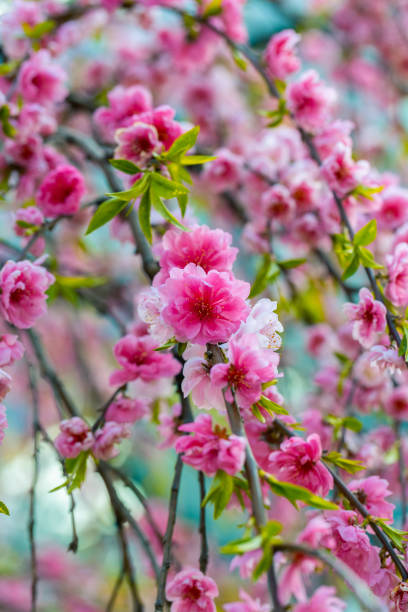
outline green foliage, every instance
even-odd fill
[[[76,458],[70,459],[66,459],[64,464],[65,466],[65,471],[67,475],[67,480],[63,483],[50,491],[53,492],[65,487],[66,487],[68,493],[72,493],[72,491],[81,487],[86,478],[87,462],[88,458],[90,455],[90,451],[82,451]]]
[[[323,455],[323,460],[336,466],[346,471],[351,474],[361,471],[365,469],[365,467],[360,461],[347,459],[345,458],[339,453],[335,451],[331,452]],[[356,431],[355,429],[352,431]]]
[[[10,108],[6,105],[0,106],[0,122],[4,133],[6,137],[13,138],[17,132],[15,127],[9,122],[10,112]]]
[[[15,71],[18,67],[20,62],[17,60],[13,60],[13,61],[2,63],[0,66],[0,76],[6,76],[11,73]]]
[[[219,470],[213,480],[212,484],[202,503],[204,507],[207,503],[212,503],[214,506],[214,519],[218,518],[224,510],[230,499],[234,490],[234,478],[222,470]]]
[[[324,422],[332,426],[334,431],[334,438],[337,439],[340,432],[343,428],[351,430],[357,433],[362,430],[362,423],[356,418],[351,416],[347,416],[342,418],[332,414],[329,414],[324,417]]]
[[[54,283],[47,292],[49,302],[54,301],[58,296],[63,298],[75,306],[77,306],[79,302],[77,290],[84,288],[91,288],[106,284],[107,279],[103,277],[68,276],[61,276],[56,274]]]
[[[287,410],[275,402],[263,395],[262,394],[260,399],[257,403],[265,409],[272,416],[285,414],[284,415],[289,414]]]
[[[173,348],[177,343],[177,341],[175,337],[174,337],[170,339],[166,342],[166,343],[154,349],[154,350],[159,352],[167,350]]]
[[[355,196],[356,197],[360,197],[371,200],[374,200],[373,195],[382,191],[385,188],[382,186],[371,187],[369,186],[359,185],[351,191],[349,195]]]
[[[4,502],[0,501],[0,514],[4,514],[8,516],[10,516],[10,512],[8,508]]]
[[[185,155],[195,144],[200,130],[199,126],[195,126],[195,127],[184,133],[179,136],[173,143],[168,151],[162,154],[161,158],[167,160],[174,162],[179,162]]]
[[[381,269],[384,267],[376,262],[371,252],[364,247],[375,240],[377,231],[376,221],[374,218],[356,233],[352,242],[343,234],[335,234],[333,237],[333,246],[343,270],[342,280],[346,280],[355,274],[361,264],[365,267],[375,269]]]
[[[406,362],[408,359],[408,322],[404,322],[402,325],[402,333],[401,342],[398,349],[398,354],[403,357]]]
[[[231,51],[233,59],[235,63],[241,70],[246,71],[247,67],[247,62],[243,55],[236,48],[232,48]]]
[[[111,159],[110,164],[116,169],[124,173],[132,175],[142,172],[140,168],[132,162],[125,159]]]
[[[21,26],[24,33],[28,38],[32,39],[37,40],[41,38],[52,31],[56,27],[56,22],[52,20],[47,20],[32,26],[27,23],[23,23]]]
[[[400,552],[404,553],[406,548],[406,543],[408,539],[408,531],[399,530],[389,525],[385,519],[379,518],[373,518],[372,520],[379,525],[391,541],[395,548],[397,548]]]
[[[338,509],[337,505],[321,497],[314,494],[306,488],[292,483],[280,481],[273,476],[265,472],[261,471],[261,475],[268,483],[272,491],[277,495],[286,498],[297,509],[299,509],[297,502],[300,501],[306,505],[320,509]]]
[[[97,229],[101,227],[111,220],[125,208],[129,203],[114,197],[107,200],[99,206],[91,219],[85,234],[88,235]]]
[[[281,97],[278,102],[277,108],[273,110],[261,111],[260,112],[261,115],[271,120],[266,126],[272,128],[279,126],[282,122],[285,116],[289,114],[286,104],[285,100]]]
[[[206,6],[202,15],[204,19],[214,16],[218,15],[223,12],[222,11],[222,0],[210,0],[210,1]]]
[[[273,260],[270,254],[264,254],[262,257],[261,263],[257,271],[255,279],[252,285],[250,293],[248,298],[252,298],[258,295],[264,291],[270,283],[273,283],[279,275],[280,271],[278,266]]]

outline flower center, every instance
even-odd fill
[[[211,317],[213,314],[213,306],[208,301],[203,298],[200,298],[195,301],[193,308],[195,313],[200,320],[204,320]]]

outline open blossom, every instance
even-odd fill
[[[209,476],[214,476],[218,470],[222,470],[233,476],[242,469],[245,457],[245,439],[235,435],[228,435],[225,429],[212,425],[212,416],[201,413],[193,423],[188,423],[180,426],[178,430],[195,434],[193,435],[179,437],[175,444],[175,448],[178,453],[183,453],[182,460],[196,469],[204,472]]]
[[[169,106],[165,105],[162,105],[154,109],[143,112],[136,116],[135,121],[152,125],[156,130],[158,134],[159,140],[165,150],[168,150],[176,139],[182,134],[182,127],[178,122],[174,120],[175,110]]]
[[[296,436],[290,438],[281,444],[280,450],[272,452],[269,457],[270,471],[276,475],[280,480],[290,482],[307,488],[317,495],[326,496],[333,485],[333,480],[331,474],[321,462],[322,450],[319,434],[312,434],[305,440]]]
[[[172,229],[166,232],[158,247],[154,249],[156,254],[159,258],[160,270],[153,280],[156,287],[168,279],[171,268],[185,268],[190,262],[199,266],[207,273],[211,270],[226,271],[231,271],[238,251],[236,247],[231,247],[232,235],[219,229],[211,229],[204,225],[194,225],[189,232]]]
[[[5,334],[0,336],[0,368],[11,365],[16,361],[20,360],[23,355],[25,350],[23,344],[19,341],[17,336],[13,334]]]
[[[46,291],[54,281],[54,276],[41,266],[25,260],[19,262],[9,261],[4,265],[0,272],[0,287],[1,291],[0,300],[0,311],[7,321],[22,329],[30,328],[35,322],[39,316],[43,315],[46,311]]]
[[[18,90],[25,102],[31,102],[47,106],[60,102],[65,98],[68,92],[64,84],[67,79],[65,71],[52,59],[50,54],[47,50],[41,49],[22,64],[18,77]]]
[[[330,326],[325,323],[320,323],[308,327],[306,331],[307,336],[306,347],[309,354],[316,358],[320,358],[323,356],[329,355],[332,351],[335,340],[335,336]]]
[[[182,390],[185,397],[191,394],[191,397],[194,403],[198,408],[205,409],[215,408],[221,411],[225,409],[225,404],[221,389],[214,386],[211,381],[211,376],[208,364],[205,360],[200,357],[193,357],[185,362],[183,373]]]
[[[217,193],[230,189],[236,188],[241,175],[242,160],[239,156],[225,148],[224,148],[214,152],[217,158],[205,165],[203,175],[206,183]]]
[[[183,342],[188,341],[200,344],[224,342],[239,328],[241,321],[245,319],[249,310],[245,300],[248,296],[250,287],[248,283],[235,279],[230,273],[211,270],[207,273],[200,267],[189,263],[183,270],[173,269],[170,273],[170,277],[159,289],[167,304],[161,313],[165,322],[173,327],[176,340]]]
[[[247,594],[242,588],[239,592],[240,601],[232,603],[226,604],[222,608],[227,612],[270,612],[270,604],[262,604],[259,598],[254,599]]]
[[[118,423],[132,423],[144,417],[148,412],[148,407],[145,402],[137,399],[133,399],[122,395],[111,403],[106,413],[106,421],[114,421]]]
[[[110,377],[110,384],[115,385],[121,385],[132,380],[139,378],[147,382],[155,380],[162,377],[172,377],[180,371],[181,366],[178,362],[171,354],[160,351],[154,351],[157,346],[155,341],[147,335],[143,336],[137,336],[133,334],[128,334],[117,342],[114,348],[114,354],[118,362],[124,369],[114,372]]]
[[[134,118],[141,113],[152,108],[152,97],[149,91],[145,87],[138,85],[134,85],[130,87],[125,87],[118,85],[110,91],[107,95],[109,107],[99,107],[95,112],[93,117],[96,125],[106,141],[113,141],[115,130],[132,125],[138,119]]]
[[[403,420],[408,420],[408,385],[402,385],[392,390],[388,396],[384,405],[385,412],[396,419]]]
[[[282,341],[279,333],[283,332],[284,329],[275,311],[278,303],[267,298],[262,298],[253,306],[246,320],[241,326],[236,335],[237,337],[246,334],[256,334],[259,346],[270,349],[275,350],[279,349]]]
[[[393,494],[390,490],[388,481],[375,475],[369,477],[357,480],[352,480],[349,484],[349,489],[355,493],[359,500],[366,508],[369,514],[373,516],[393,520],[393,515],[394,505],[384,499]]]
[[[397,245],[393,254],[386,257],[389,278],[388,283],[385,288],[385,295],[395,306],[404,306],[408,305],[408,244],[404,243],[401,243]]]
[[[272,351],[258,346],[256,334],[247,334],[231,339],[228,346],[229,363],[214,365],[211,370],[211,381],[217,388],[233,387],[238,404],[242,408],[249,408],[260,399],[262,392],[262,384],[274,380],[278,374],[277,369],[279,362],[279,355]],[[231,392],[229,388],[226,395],[229,402],[233,400]]]
[[[125,159],[141,166],[145,165],[152,157],[154,153],[159,153],[162,145],[159,141],[157,130],[153,125],[137,122],[131,126],[119,129],[115,135],[115,139],[118,145],[115,150],[115,157],[119,159]]]
[[[12,381],[11,376],[4,371],[0,369],[0,402],[4,399],[11,389],[11,383]]]
[[[405,367],[405,363],[401,356],[398,355],[398,351],[394,347],[387,348],[382,345],[374,345],[369,352],[369,359],[371,364],[382,371],[388,370],[390,374],[402,371]]]
[[[390,595],[390,599],[395,607],[395,612],[408,612],[408,582],[400,582],[392,591]]]
[[[342,197],[362,183],[369,170],[369,166],[368,162],[361,160],[356,162],[352,158],[352,154],[351,147],[341,142],[339,142],[329,156],[323,162],[322,169],[322,173],[331,188],[335,190],[338,195]]]
[[[383,229],[392,229],[392,230],[400,228],[408,219],[408,191],[399,187],[389,187],[380,194],[381,204],[380,208],[377,213],[379,227]]]
[[[65,420],[60,423],[60,433],[55,440],[54,444],[59,453],[66,458],[75,458],[83,451],[89,450],[92,446],[94,442],[94,437],[89,427],[81,417],[73,417],[70,419]]]
[[[295,202],[286,186],[277,184],[264,191],[261,197],[261,206],[262,214],[275,225],[288,223],[294,217],[295,209]]]
[[[171,608],[172,612],[215,612],[216,608],[213,599],[218,596],[218,589],[216,584],[213,579],[205,575],[201,571],[194,569],[186,569],[177,573],[168,583],[166,589],[166,598],[172,602]]]
[[[49,173],[39,187],[36,198],[37,205],[41,209],[45,216],[53,218],[62,215],[73,215],[78,211],[81,201],[86,191],[84,179],[82,175],[74,166],[67,164],[62,164]]]
[[[298,70],[301,64],[295,50],[296,45],[300,42],[300,36],[293,30],[287,29],[279,32],[272,37],[267,45],[264,57],[268,72],[272,78],[283,80],[288,76]]]
[[[296,604],[293,608],[293,612],[342,612],[347,607],[346,603],[335,596],[335,587],[320,586],[314,593],[308,602]]]
[[[336,98],[335,91],[322,83],[316,71],[312,70],[308,70],[296,81],[290,84],[287,89],[287,104],[288,108],[300,126],[307,131],[313,133],[324,127],[327,122],[330,118],[331,111]]]
[[[96,431],[94,443],[92,447],[92,451],[96,458],[107,460],[115,457],[119,452],[115,445],[121,442],[125,438],[130,437],[130,430],[128,425],[111,421],[107,421],[103,427]]]
[[[368,348],[372,346],[376,339],[378,334],[384,332],[386,325],[386,308],[384,304],[374,299],[370,290],[366,288],[361,288],[359,294],[359,304],[348,303],[344,305],[345,312],[349,320],[354,322],[353,327],[353,338],[359,341],[363,347]]]

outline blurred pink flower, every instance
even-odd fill
[[[81,452],[89,450],[92,446],[94,442],[94,437],[89,427],[81,417],[72,417],[71,419],[63,420],[60,424],[61,433],[57,437],[54,442],[55,447],[62,456],[66,458],[76,458]]]
[[[168,600],[172,602],[172,612],[215,612],[216,608],[213,599],[218,596],[218,588],[214,580],[195,569],[185,569],[176,574],[168,583],[166,589],[166,596]]]

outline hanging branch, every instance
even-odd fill
[[[203,504],[203,499],[204,501],[206,493],[205,486],[205,480],[204,473],[201,471],[198,472],[198,477],[200,494],[199,498],[200,502],[200,519],[199,524],[200,544],[200,548],[199,567],[201,572],[205,574],[206,573],[209,559],[209,553],[207,536],[206,519],[206,508]]]
[[[33,471],[32,482],[29,494],[30,499],[29,510],[29,518],[28,527],[31,558],[31,612],[37,612],[38,588],[38,582],[39,578],[37,565],[36,530],[36,488],[38,483],[39,473],[39,434],[40,430],[39,417],[39,402],[37,381],[32,364],[28,363],[28,369],[30,388],[32,397],[33,413],[32,428],[33,426],[33,442],[34,446],[33,453]]]

